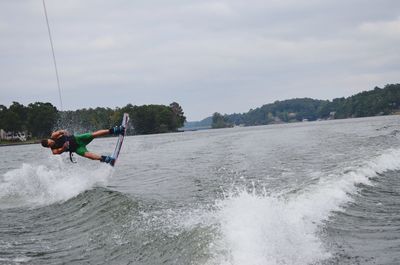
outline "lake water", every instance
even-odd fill
[[[381,117],[214,130],[156,135],[126,137],[119,160],[114,169],[99,162],[78,158],[78,164],[71,164],[67,155],[53,156],[39,145],[0,147],[0,264],[160,264],[204,265],[363,264],[400,264],[400,116]],[[103,154],[112,152],[117,138],[95,139],[87,148],[92,151]]]

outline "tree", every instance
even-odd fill
[[[20,131],[22,122],[20,121],[18,116],[16,113],[9,110],[7,110],[4,114],[2,123],[3,123],[4,126],[3,127],[5,131],[15,132]]]
[[[11,106],[7,109],[4,105],[0,105],[0,125],[4,130],[14,132],[22,131],[26,129],[27,108],[17,102],[13,102]]]
[[[217,112],[215,112],[212,117],[212,128],[216,129],[217,128],[225,128],[232,127],[233,125],[233,124],[229,122],[227,115],[224,116]]]
[[[47,103],[35,102],[37,103],[32,103],[28,105],[28,128],[32,135],[38,137],[42,137],[49,136],[57,120],[58,116],[58,112],[56,108],[51,103]]]
[[[327,100],[318,100],[307,98],[300,98],[281,101],[276,101],[273,103],[264,105],[259,108],[251,109],[246,113],[238,114],[225,115],[229,122],[236,124],[245,124],[246,126],[267,124],[278,121],[288,122],[295,121],[301,121],[305,119],[312,121],[317,119],[338,118],[361,117],[380,115],[385,115],[400,111],[400,84],[391,84],[381,88],[377,87],[372,90],[359,93],[347,98],[336,98],[331,101]]]
[[[0,105],[0,128],[2,128],[3,129],[6,125],[5,120],[5,116],[7,111],[7,107],[3,105]]]
[[[8,131],[13,131],[28,130],[33,136],[38,137],[48,136],[52,130],[61,129],[66,129],[72,133],[81,133],[106,128],[120,124],[122,115],[125,112],[129,114],[131,118],[128,133],[145,134],[172,132],[183,126],[186,119],[182,108],[178,103],[174,102],[168,106],[162,105],[151,105],[135,106],[129,104],[122,108],[114,108],[116,109],[97,107],[98,108],[81,109],[74,111],[65,111],[59,112],[52,104],[39,102],[30,104],[26,107],[14,101],[8,110],[6,106],[0,105],[0,127]]]
[[[14,101],[10,107],[9,107],[8,111],[14,113],[13,116],[18,120],[16,121],[15,122],[16,126],[13,131],[22,131],[27,129],[27,111],[28,113],[27,107],[19,103]]]
[[[184,126],[185,120],[186,122],[186,116],[185,118],[184,113],[182,108],[177,102],[173,102],[169,105],[174,115],[173,118],[172,116],[174,126],[173,127],[179,128]]]

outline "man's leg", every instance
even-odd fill
[[[78,147],[76,151],[77,154],[86,158],[94,160],[98,160],[98,161],[112,164],[112,166],[115,161],[115,159],[109,156],[101,156],[94,153],[90,152],[85,148],[87,147],[83,145],[79,147]]]
[[[91,152],[85,152],[83,156],[90,159],[95,160],[101,160],[101,156]]]
[[[95,138],[112,134],[116,135],[123,134],[124,134],[125,130],[126,129],[122,126],[117,126],[112,128],[107,130],[108,129],[99,130],[92,133],[93,138]]]
[[[104,130],[99,130],[92,133],[92,135],[94,138],[103,136],[108,135],[110,134],[110,130],[106,129]]]
[[[115,161],[115,159],[109,156],[101,156],[91,152],[88,151],[83,154],[84,157],[94,160],[97,160],[101,162],[108,163],[113,165],[113,164]]]

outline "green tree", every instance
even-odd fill
[[[0,105],[0,128],[3,129],[4,129],[6,125],[5,120],[5,116],[7,111],[7,107],[3,105]]]
[[[11,131],[22,131],[27,129],[27,107],[17,102],[13,102],[8,109],[8,111],[14,113],[13,115],[16,120],[15,122],[14,120],[15,128]]]
[[[8,110],[4,112],[2,124],[3,122],[3,129],[6,131],[15,132],[20,131],[20,130],[22,126],[22,122],[20,121],[18,116],[17,113],[16,113],[12,111]]]
[[[42,138],[49,136],[57,120],[58,116],[58,112],[56,108],[50,103],[35,102],[37,103],[32,103],[28,105],[28,129],[32,134],[34,136]]]
[[[186,120],[186,118],[184,115],[184,113],[182,107],[176,102],[172,102],[170,105],[173,115],[172,118],[172,125],[170,129],[174,129],[178,128],[183,127]]]
[[[16,132],[26,130],[27,114],[27,108],[21,104],[17,102],[13,102],[8,109],[4,105],[0,105],[0,124],[1,128],[7,131]]]
[[[276,101],[273,103],[264,105],[259,108],[249,110],[248,113],[227,115],[228,121],[235,124],[245,124],[246,126],[267,124],[274,122],[278,119],[284,122],[299,121],[306,119],[312,121],[318,119],[323,119],[332,118],[332,113],[335,113],[334,118],[365,117],[379,115],[385,115],[400,111],[400,84],[390,84],[382,88],[376,87],[372,90],[359,93],[347,98],[336,98],[331,101],[327,100],[318,100],[307,98],[300,98],[281,101]]]
[[[231,127],[234,125],[228,120],[228,116],[224,115],[219,114],[221,113],[215,112],[212,117],[212,128],[216,129],[219,128],[224,128]]]

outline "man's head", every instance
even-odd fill
[[[54,141],[50,139],[44,139],[41,141],[41,145],[44,147],[49,148],[50,146],[50,148],[54,145]]]

